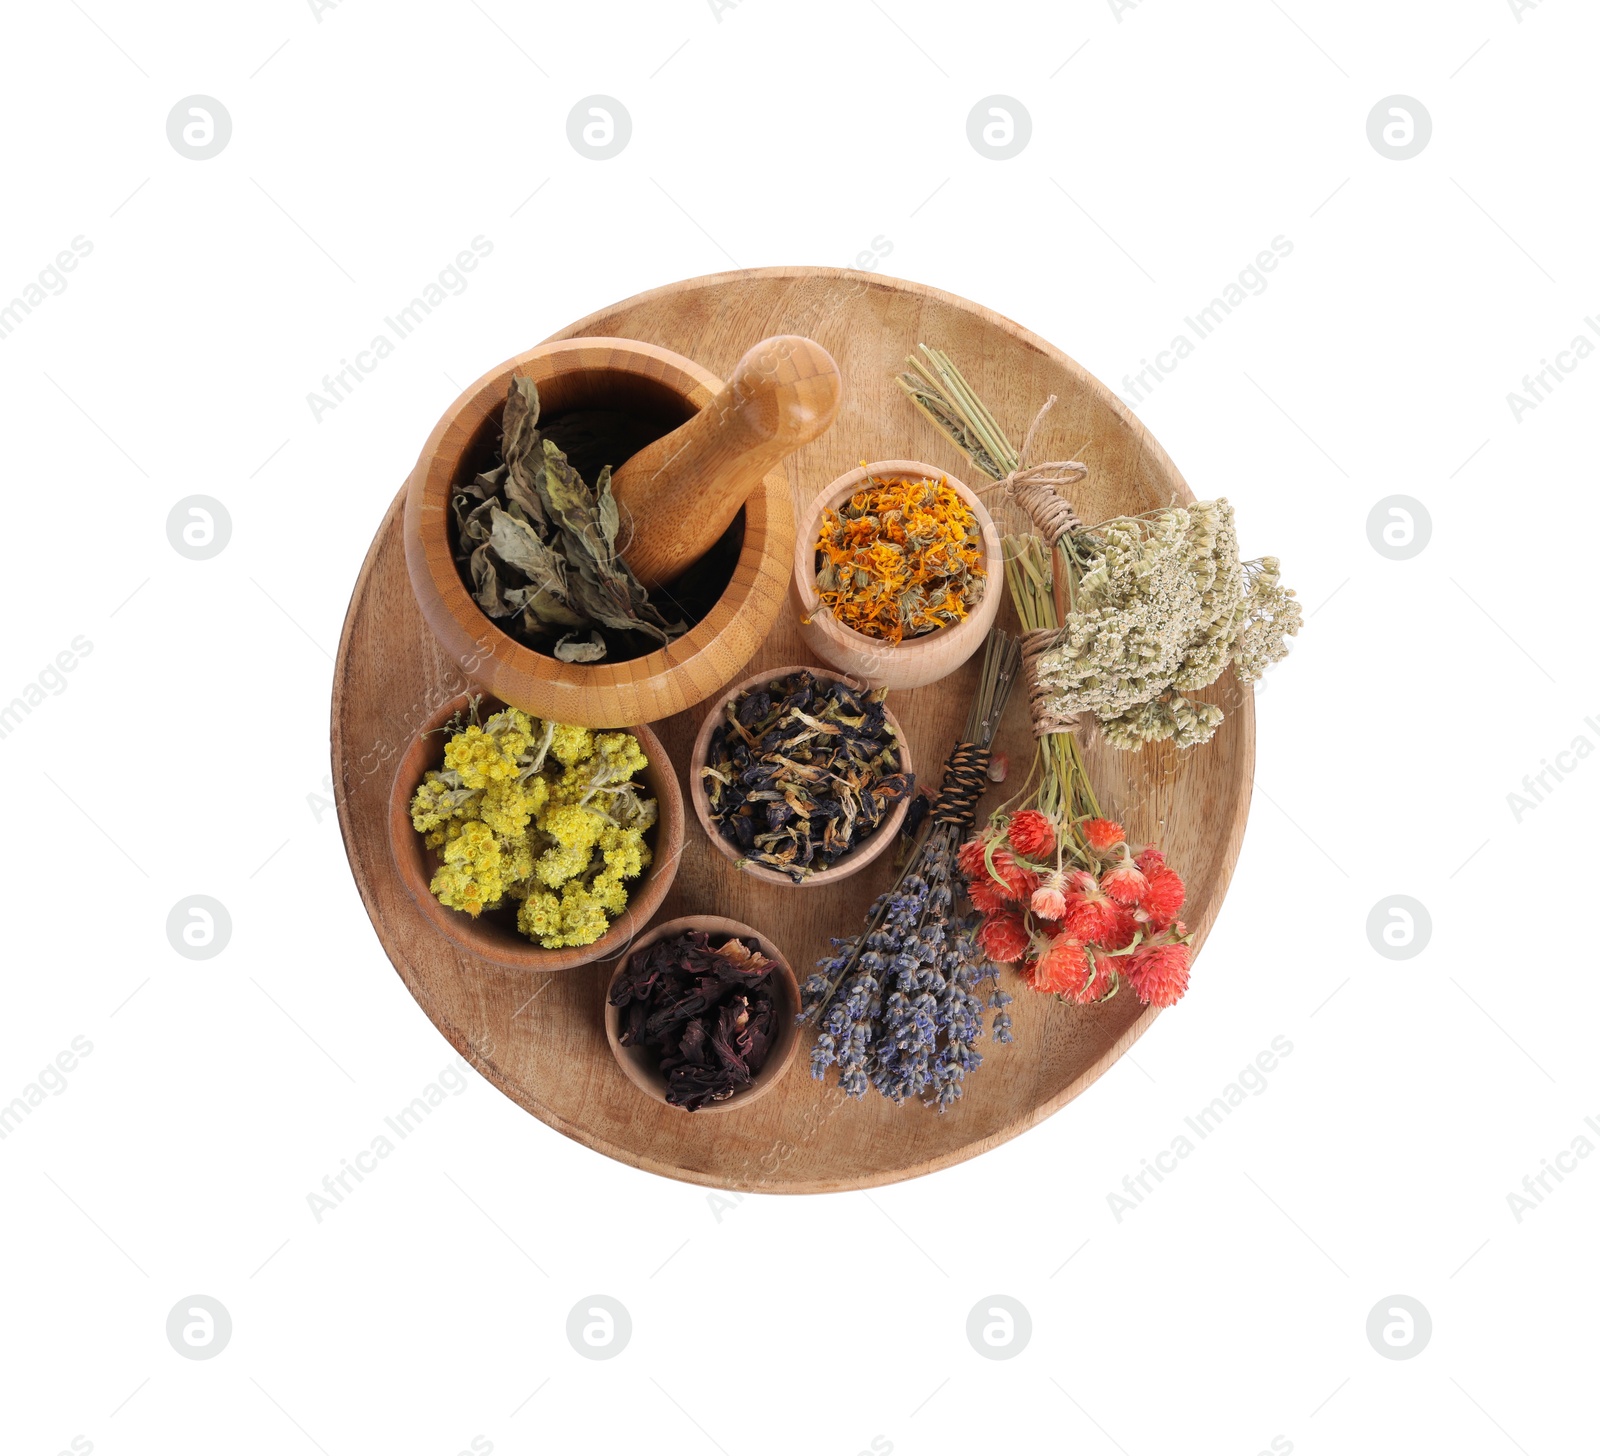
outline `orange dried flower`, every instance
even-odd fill
[[[1123,827],[1115,822],[1102,818],[1087,820],[1081,827],[1088,844],[1097,851],[1105,851],[1124,841],[1126,836]]]
[[[1031,908],[1036,915],[1048,920],[1059,921],[1067,913],[1067,902],[1063,887],[1063,877],[1059,872],[1048,877],[1031,895]]]
[[[1068,935],[1054,937],[1036,963],[1031,984],[1036,991],[1079,997],[1094,979],[1088,952],[1082,942]]]
[[[1137,904],[1148,890],[1148,881],[1145,875],[1130,858],[1124,857],[1102,874],[1100,883],[1103,890],[1112,898],[1127,905]]]
[[[1187,894],[1184,882],[1176,872],[1163,865],[1148,873],[1148,887],[1138,903],[1158,930],[1170,925],[1182,907]]]
[[[893,644],[960,622],[984,591],[983,542],[976,515],[943,475],[937,479],[872,477],[841,506],[824,511],[816,548],[818,553],[817,588],[821,602],[844,627]]]
[[[980,867],[979,874],[969,882],[968,895],[974,907],[983,914],[995,914],[1014,907],[1003,887],[988,876]]]
[[[1030,939],[1020,914],[1009,911],[987,917],[977,931],[978,945],[993,962],[1008,963],[1020,960],[1029,949]]]
[[[1026,859],[1037,860],[1051,852],[1055,847],[1056,835],[1054,825],[1046,815],[1035,809],[1024,809],[1013,815],[1008,828],[1008,838],[1013,849]]]
[[[1127,958],[1126,974],[1141,1002],[1159,1007],[1172,1006],[1183,996],[1188,987],[1190,954],[1188,945],[1179,943],[1142,948]]]

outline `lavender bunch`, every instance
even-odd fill
[[[957,852],[973,823],[977,803],[985,787],[988,752],[1020,663],[1019,641],[996,629],[988,639],[982,677],[962,739],[950,756],[938,800],[895,884],[873,902],[862,934],[832,941],[833,954],[822,959],[803,987],[800,1020],[815,1020],[819,1032],[811,1055],[812,1076],[821,1080],[830,1065],[838,1065],[839,1086],[851,1097],[863,1096],[870,1085],[898,1105],[913,1097],[944,1110],[961,1096],[966,1075],[982,1062],[974,1044],[984,1036],[986,1012],[994,1012],[988,1029],[996,1042],[1011,1042],[1010,996],[998,989],[997,970],[976,946],[976,917],[956,912]]]

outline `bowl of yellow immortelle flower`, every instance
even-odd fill
[[[402,757],[390,795],[390,840],[395,863],[420,910],[441,932],[484,961],[520,970],[557,971],[615,955],[647,924],[670,888],[681,852],[684,810],[677,778],[657,737],[645,726],[606,731],[548,722],[478,695],[463,695],[442,706]]]
[[[881,688],[910,689],[939,680],[955,670],[982,645],[997,616],[1005,590],[1001,540],[989,514],[973,490],[944,472],[918,461],[892,460],[863,464],[822,489],[799,519],[790,596],[805,644],[827,664]]]

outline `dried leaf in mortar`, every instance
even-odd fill
[[[452,494],[457,564],[481,609],[519,636],[566,662],[592,662],[604,659],[609,646],[601,628],[664,645],[687,630],[687,623],[666,617],[615,551],[620,518],[610,487],[610,468],[602,469],[592,492],[556,444],[538,431],[539,399],[533,380],[514,376],[502,418],[501,464],[479,474]]]
[[[577,633],[569,633],[560,638],[555,645],[554,654],[561,662],[586,663],[602,660],[606,652],[606,645],[599,633],[591,630],[585,638]]]

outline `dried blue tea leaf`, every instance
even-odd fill
[[[782,873],[797,883],[834,864],[876,831],[915,787],[914,776],[904,772],[902,746],[883,709],[885,690],[859,691],[840,681],[802,670],[748,689],[726,704],[699,771],[716,831],[748,861]]]

